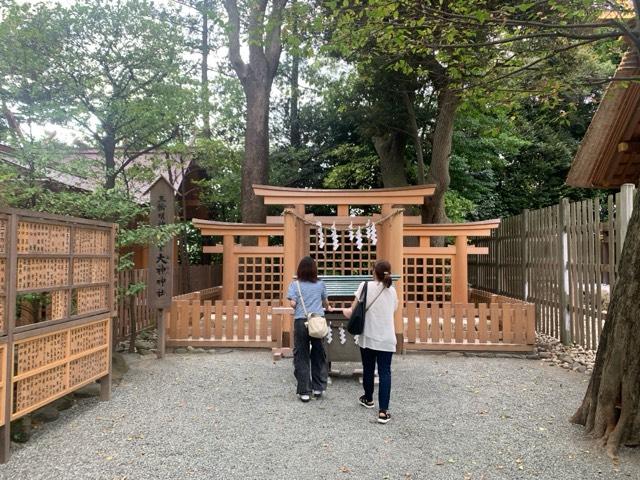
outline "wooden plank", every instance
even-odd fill
[[[512,324],[512,314],[513,310],[511,304],[501,304],[502,316],[502,343],[513,343]]]
[[[441,337],[440,322],[440,307],[436,302],[431,304],[430,312],[431,318],[430,337],[433,342],[438,343]]]
[[[238,340],[246,340],[247,327],[246,310],[246,305],[245,301],[238,301],[237,308],[237,313],[236,330],[235,335]]]
[[[167,342],[167,346],[172,348],[189,346],[198,347],[225,348],[265,348],[270,349],[276,346],[276,343],[271,341],[256,341],[224,340],[200,340],[187,339],[183,340],[170,340]]]
[[[526,343],[530,345],[536,345],[535,317],[535,305],[531,304],[527,304],[526,309]]]
[[[475,343],[476,337],[476,326],[475,321],[477,314],[477,310],[473,304],[468,304],[465,306],[466,312],[467,323],[466,338],[467,342],[471,343]]]
[[[260,318],[260,323],[259,327],[260,335],[260,340],[266,340],[268,336],[268,311],[269,307],[268,302],[262,301],[259,306]]]
[[[495,304],[490,304],[491,324],[491,334],[490,338],[492,343],[498,343],[500,339],[500,331],[501,317],[502,311],[499,305]]]
[[[609,194],[607,203],[608,213],[608,218],[607,222],[608,226],[608,239],[609,273],[609,278],[610,294],[612,294],[617,276],[616,265],[616,231],[615,224],[614,201],[614,196]]]
[[[479,343],[486,343],[488,338],[487,335],[487,326],[488,306],[484,303],[480,303],[477,308],[478,312],[478,339]]]
[[[284,319],[290,319],[292,315],[284,314],[278,314],[270,313],[271,323],[271,340],[276,343],[280,345],[282,342],[282,325],[286,320]]]
[[[513,319],[514,317],[513,326],[513,343],[521,344],[525,344],[525,317],[524,319],[525,311],[525,307],[520,305],[513,305]]]
[[[428,338],[428,333],[427,329],[428,325],[428,311],[427,304],[423,302],[420,304],[419,313],[418,315],[420,320],[419,330],[419,334],[418,334],[420,342],[426,342]]]
[[[450,304],[444,304],[442,307],[442,337],[445,343],[451,343],[452,334],[451,323],[451,319],[452,309]]]
[[[178,307],[177,338],[184,339],[188,337],[189,312],[190,310],[190,301],[186,300],[178,301]]]
[[[247,312],[248,310],[248,336],[249,340],[256,340],[256,335],[257,309],[257,305],[255,300],[253,300],[248,302],[248,307]]]
[[[221,300],[215,300],[215,309],[214,332],[214,338],[218,340],[223,339],[224,313],[224,302]]]
[[[603,282],[602,275],[602,247],[603,249],[602,241],[600,216],[601,210],[600,199],[594,199],[594,211],[595,209],[593,232],[594,230],[594,238],[596,239],[595,250],[595,262],[596,266],[595,271],[596,293],[596,310],[594,332],[595,341],[592,347],[593,349],[597,349],[602,330],[604,317],[603,318],[602,287]]]
[[[415,343],[416,339],[416,302],[408,302],[407,305],[407,317],[408,321],[407,326],[407,338],[410,343]]]
[[[464,336],[464,325],[465,311],[464,304],[454,304],[455,320],[455,325],[454,330],[456,343],[462,343]]]
[[[494,344],[490,343],[484,344],[469,344],[465,343],[461,344],[453,343],[418,343],[412,344],[406,343],[404,347],[408,350],[450,351],[482,351],[505,352],[531,352],[536,347],[533,345],[509,344],[502,343]]]
[[[212,331],[212,304],[211,300],[205,300],[203,304],[203,321],[204,331],[202,337],[205,339],[211,339]]]
[[[194,300],[191,304],[191,337],[195,339],[201,338],[201,324],[200,326],[201,318],[201,314],[202,306],[199,300]]]
[[[234,323],[235,300],[227,300],[225,303],[225,317],[224,315],[225,323],[225,331],[224,336],[226,340],[234,340]]]

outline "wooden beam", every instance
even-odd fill
[[[223,238],[223,271],[222,300],[232,300],[236,298],[237,291],[236,290],[236,281],[237,277],[236,272],[237,268],[236,261],[236,257],[234,251],[235,248],[233,235],[225,235]]]
[[[492,231],[500,226],[500,219],[456,224],[436,224],[404,225],[404,236],[454,236],[465,235],[469,237],[486,236],[490,236]]]
[[[425,247],[422,246],[418,247],[404,247],[404,255],[454,255],[456,252],[456,246],[440,247]],[[485,255],[489,253],[489,247],[478,247],[469,245],[467,248],[467,254]]]
[[[456,237],[454,264],[452,283],[452,303],[466,303],[468,300],[468,271],[467,238],[464,234]]]
[[[617,151],[620,153],[640,153],[640,142],[636,141],[624,141],[619,143],[618,142]]]
[[[312,214],[308,214],[304,216],[307,220],[315,222],[319,221],[324,224],[331,224],[335,222],[337,226],[346,226],[352,223],[355,225],[365,225],[369,219],[375,222],[381,218],[381,214],[374,214],[369,217],[363,216],[316,216]],[[267,216],[266,221],[267,225],[284,225],[284,218],[281,216]],[[421,225],[421,216],[403,216],[405,226],[406,225]]]
[[[227,235],[242,236],[283,236],[283,227],[280,225],[256,224],[249,224],[226,222],[221,222],[197,219],[193,219],[192,223],[200,231],[203,236],[223,236]]]
[[[359,205],[380,205],[386,203],[397,205],[422,205],[426,197],[432,196],[435,192],[435,185],[423,185],[395,188],[373,189],[305,189],[269,186],[265,185],[253,185],[254,191],[257,196],[263,196],[265,205],[342,205],[346,206]]]

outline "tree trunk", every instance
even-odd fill
[[[637,195],[619,264],[619,277],[615,286],[597,352],[596,361],[589,385],[581,405],[570,421],[585,426],[587,431],[595,437],[602,439],[609,455],[615,458],[619,445],[640,446],[640,195]]]
[[[438,110],[433,138],[431,162],[427,177],[427,183],[435,184],[436,188],[435,194],[426,200],[422,213],[423,223],[447,223],[449,220],[445,211],[444,196],[450,184],[449,167],[455,116],[460,98],[445,85],[438,95]]]
[[[208,13],[210,6],[210,0],[203,0],[202,7],[202,27],[201,50],[202,57],[201,64],[201,111],[203,122],[203,130],[202,134],[204,138],[211,139],[210,112],[210,105],[208,79],[208,70],[209,40]]]
[[[416,156],[417,178],[417,182],[420,184],[425,184],[426,180],[424,164],[424,158],[423,154],[422,141],[419,130],[414,105],[414,96],[413,91],[411,95],[406,91],[402,93],[408,117],[408,129],[411,135],[412,140]]]
[[[290,117],[290,143],[293,148],[299,148],[301,145],[301,138],[299,114],[298,110],[299,98],[299,69],[300,57],[299,53],[295,52],[294,51],[292,61],[291,84]]]
[[[111,189],[115,188],[116,175],[115,156],[115,151],[116,147],[115,140],[115,134],[108,134],[103,138],[102,143],[103,151],[105,158],[105,189]]]
[[[389,188],[407,186],[408,182],[405,169],[405,151],[407,140],[407,135],[403,132],[397,131],[378,136],[372,137],[373,144],[380,159],[380,165],[383,184],[384,188]]]
[[[255,195],[253,189],[253,184],[266,184],[268,180],[269,130],[269,102],[271,82],[265,79],[243,82],[247,103],[245,142],[245,157],[242,165],[241,206],[242,222],[247,223],[263,223],[266,219],[266,208],[262,198]]]

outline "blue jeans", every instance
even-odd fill
[[[366,348],[360,348],[363,367],[363,384],[365,397],[369,401],[373,401],[375,365],[377,361],[379,380],[379,391],[378,395],[379,410],[388,410],[389,406],[391,387],[391,364],[393,352],[379,351]]]

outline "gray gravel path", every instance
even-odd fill
[[[0,479],[56,479],[328,479],[589,479],[640,478],[640,450],[623,450],[619,468],[568,419],[586,389],[586,376],[547,366],[534,360],[453,357],[413,354],[393,359],[392,421],[385,426],[374,422],[376,413],[355,404],[361,388],[354,379],[334,379],[325,399],[304,404],[295,399],[291,360],[272,363],[269,352],[235,351],[228,353],[172,355],[162,362],[145,356],[133,366],[108,403],[87,400],[63,414],[59,420],[40,429],[27,445],[14,445],[11,463],[0,467]]]

